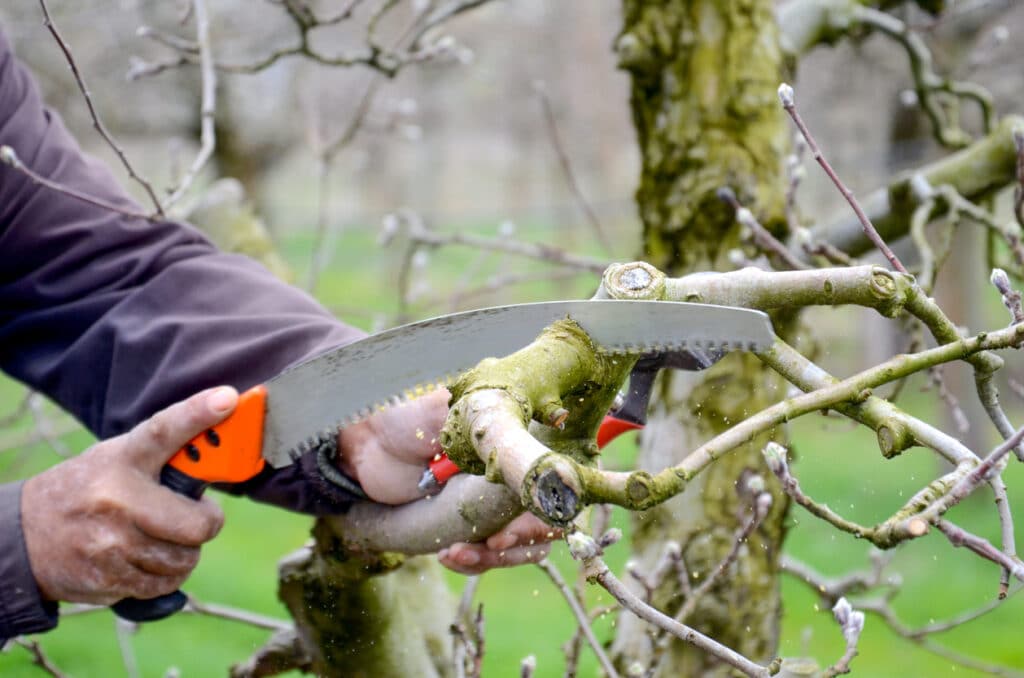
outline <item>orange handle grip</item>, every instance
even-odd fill
[[[195,437],[170,459],[169,465],[193,478],[209,483],[222,482],[236,483],[250,479],[259,473],[266,465],[262,455],[263,427],[266,410],[267,388],[261,384],[241,394],[237,406],[230,416],[216,426]]]

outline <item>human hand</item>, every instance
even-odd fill
[[[223,387],[204,391],[158,413],[126,434],[98,443],[75,458],[69,459],[26,481],[21,498],[22,527],[30,565],[43,598],[106,605],[131,597],[147,599],[176,591],[198,563],[201,544],[215,537],[223,525],[223,512],[210,499],[192,500],[158,484],[161,467],[190,439],[223,420],[235,407],[239,396],[234,389]]]
[[[418,484],[428,464],[441,450],[438,436],[447,416],[449,394],[447,390],[442,389],[385,409],[355,424],[343,428],[339,433],[339,468],[353,479],[357,480],[370,499],[383,504],[401,504],[423,497]]]
[[[531,513],[525,513],[518,516],[499,531],[482,542],[474,543],[457,543],[439,552],[438,556],[441,563],[453,571],[468,575],[475,575],[496,567],[507,567],[540,562],[550,553],[551,541],[562,536],[561,530],[549,526]]]
[[[429,462],[442,451],[437,439],[448,413],[449,391],[443,389],[387,409],[339,432],[339,465],[342,471],[357,480],[370,498],[380,503],[399,504],[423,497],[418,484]],[[448,568],[466,574],[476,574],[492,568],[518,565],[542,560],[550,550],[550,540],[561,537],[561,532],[549,526],[531,514],[523,514],[483,542],[454,544],[440,552],[439,559]]]

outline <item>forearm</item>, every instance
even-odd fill
[[[53,398],[102,439],[123,433],[156,411],[209,386],[226,383],[242,389],[268,379],[290,365],[334,346],[357,339],[361,333],[338,322],[308,295],[277,280],[261,266],[243,257],[219,252],[196,230],[185,224],[131,218],[39,186],[13,168],[0,165],[0,249],[4,265],[0,280],[0,369]],[[45,109],[28,71],[14,59],[4,38],[0,34],[0,145],[10,145],[23,163],[37,174],[106,202],[136,208],[105,167],[83,154],[55,114]],[[339,496],[307,496],[298,468],[262,477],[246,488],[261,498],[299,510],[321,512]]]

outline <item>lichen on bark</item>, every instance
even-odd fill
[[[318,675],[363,678],[412,675],[431,677],[450,675],[450,639],[447,633],[447,623],[437,624],[438,615],[447,620],[454,618],[454,602],[445,587],[434,584],[438,564],[428,557],[406,558],[396,554],[351,554],[324,523],[319,522],[313,546],[301,550],[281,563],[279,595],[293,616],[301,640],[312,656],[312,670]]]
[[[615,44],[620,66],[632,74],[631,107],[642,155],[642,169],[636,196],[644,226],[644,259],[671,274],[715,261],[738,243],[736,229],[723,229],[723,225],[732,221],[731,209],[715,196],[716,189],[731,186],[742,203],[749,205],[763,224],[775,231],[783,222],[784,193],[778,187],[787,136],[781,109],[777,106],[775,91],[782,78],[783,60],[771,2],[694,0],[680,1],[624,0],[624,28]]]

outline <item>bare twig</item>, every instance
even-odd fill
[[[26,390],[15,409],[13,409],[10,413],[0,416],[0,430],[12,425],[28,413],[31,406],[34,391]],[[3,151],[0,147],[0,156]]]
[[[278,631],[285,631],[293,628],[293,623],[273,618],[246,610],[212,603],[204,603],[190,596],[188,603],[183,612],[218,618],[236,622],[263,629]]]
[[[534,88],[540,102],[551,144],[556,153],[564,177],[579,206],[605,253],[610,255],[612,251],[611,244],[605,231],[595,211],[583,193],[577,180],[567,153],[561,140],[556,118],[545,84],[539,81],[534,84]]]
[[[737,558],[741,549],[745,545],[747,540],[763,521],[767,515],[772,505],[772,497],[770,493],[762,491],[755,498],[752,505],[753,511],[736,531],[730,550],[715,567],[711,570],[699,586],[694,589],[675,616],[676,621],[686,622],[695,610],[698,603],[724,575]]]
[[[803,262],[759,222],[750,210],[742,205],[731,188],[727,187],[722,187],[717,190],[717,197],[734,208],[736,221],[742,226],[750,231],[754,243],[766,253],[776,255],[790,270],[806,270],[813,267]]]
[[[121,206],[52,181],[33,171],[22,162],[12,147],[4,145],[0,147],[0,163],[6,165],[23,174],[35,183],[44,187],[85,203],[131,218],[149,220],[151,216],[142,212]]]
[[[997,599],[977,609],[968,611],[946,620],[915,628],[908,627],[901,621],[892,607],[891,602],[902,582],[897,576],[883,577],[883,572],[886,562],[877,556],[873,556],[874,566],[871,572],[856,572],[834,579],[827,578],[803,563],[784,555],[780,561],[781,570],[805,583],[831,607],[845,595],[867,593],[876,587],[883,586],[889,589],[882,596],[858,600],[856,605],[859,610],[877,616],[897,635],[917,645],[923,649],[960,665],[996,675],[1012,678],[1022,678],[1023,673],[999,666],[984,663],[951,650],[931,640],[929,636],[945,632],[979,618],[1000,606],[1004,601]],[[1018,586],[1012,593],[1024,590],[1024,586]]]
[[[962,528],[946,520],[937,520],[934,524],[937,529],[944,534],[954,547],[964,547],[978,555],[999,565],[1006,570],[1016,579],[1024,582],[1024,564],[1019,559],[1010,557],[991,544],[988,540],[968,532]]]
[[[73,453],[61,439],[62,433],[60,427],[56,427],[54,422],[44,413],[44,399],[39,393],[33,393],[28,400],[29,409],[35,424],[35,429],[41,440],[45,442],[55,454],[62,458],[73,457]]]
[[[970,136],[956,123],[956,112],[949,112],[947,103],[955,103],[962,99],[974,101],[981,111],[984,132],[988,133],[995,125],[995,115],[992,97],[984,88],[972,83],[955,81],[940,77],[933,69],[932,56],[923,40],[902,21],[890,13],[857,4],[850,7],[853,20],[889,36],[901,44],[909,57],[917,98],[932,124],[934,134],[939,142],[950,147],[964,146],[971,141]]]
[[[408,209],[401,209],[391,216],[395,224],[386,226],[389,231],[384,241],[388,242],[400,225],[404,225],[408,236],[412,244],[418,246],[438,247],[452,245],[461,245],[486,250],[502,252],[553,263],[568,268],[600,274],[607,268],[608,263],[575,254],[541,243],[524,243],[502,239],[484,238],[459,232],[448,234],[442,234],[428,228],[420,215]]]
[[[139,678],[139,673],[138,664],[133,646],[132,647],[131,637],[139,628],[138,624],[115,617],[115,633],[117,640],[123,666],[125,670],[125,676],[128,678]]]
[[[825,158],[795,106],[795,99],[793,88],[784,82],[779,88],[779,97],[783,107],[791,117],[805,139],[815,159],[850,205],[857,216],[866,235],[877,248],[883,253],[894,269],[902,273],[907,273],[907,270],[878,233],[850,189],[848,189]]]
[[[634,594],[612,573],[601,557],[604,548],[597,541],[579,532],[574,532],[567,537],[572,556],[582,562],[588,579],[601,585],[625,608],[643,620],[681,640],[699,648],[734,668],[745,675],[758,678],[768,678],[771,674],[769,668],[759,665],[728,647],[690,627],[680,623],[649,605]]]
[[[581,602],[567,585],[564,579],[553,564],[546,559],[537,564],[547,575],[566,601],[576,619],[580,629],[597,658],[599,663],[607,678],[618,678],[618,673],[601,644],[594,635],[590,626],[590,622]]]
[[[111,135],[102,121],[95,107],[90,93],[71,51],[70,47],[63,38],[52,20],[45,0],[38,0],[44,17],[44,23],[62,51],[85,101],[94,127],[108,145],[118,157],[131,178],[141,185],[154,205],[156,216],[164,217],[163,208],[150,183],[139,175],[129,161],[125,153]]]
[[[1022,306],[1022,296],[1020,292],[1012,288],[1007,274],[1001,269],[995,268],[991,273],[990,281],[995,288],[1000,292],[1002,301],[1004,305],[1010,313],[1011,319],[1011,324],[1016,323],[1024,322],[1024,306]]]
[[[36,641],[23,638],[17,638],[14,642],[28,651],[32,655],[33,663],[46,673],[53,678],[68,678],[44,652],[40,644]]]
[[[214,151],[216,144],[215,122],[217,77],[210,43],[209,24],[205,0],[193,0],[196,28],[196,37],[201,78],[201,114],[200,149],[185,174],[180,180],[176,188],[171,191],[165,202],[165,208],[174,205],[187,191],[200,171],[204,168]]]
[[[833,614],[842,631],[846,644],[846,650],[838,662],[834,664],[823,672],[823,678],[832,678],[837,675],[850,673],[850,663],[858,653],[857,647],[864,625],[864,613],[860,611],[855,611],[845,598],[840,598],[832,608]]]

